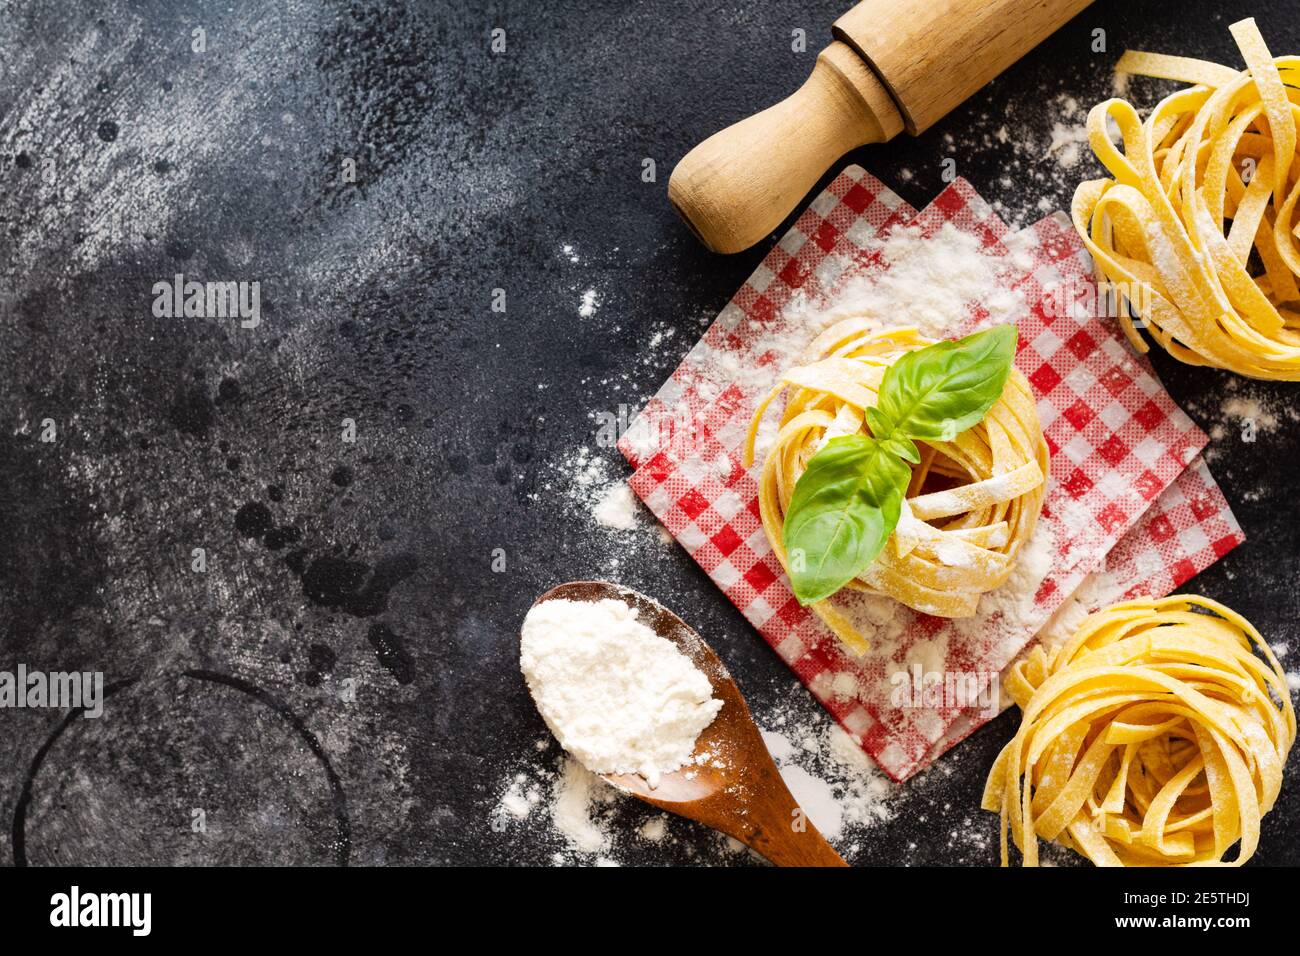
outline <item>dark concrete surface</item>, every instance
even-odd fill
[[[608,575],[663,599],[711,640],[760,714],[778,709],[823,720],[795,679],[683,553],[647,533],[611,538],[565,494],[563,461],[584,444],[621,474],[622,459],[594,445],[592,415],[645,401],[762,256],[768,244],[729,259],[708,255],[676,220],[663,196],[671,165],[701,137],[785,95],[807,75],[839,2],[383,4],[324,0],[224,3],[3,1],[0,24],[0,669],[101,670],[114,690],[97,722],[40,709],[0,711],[0,816],[15,838],[0,839],[0,862],[51,863],[548,863],[557,844],[540,819],[498,833],[490,819],[502,787],[546,733],[516,669],[517,625],[535,593],[566,579]],[[1062,177],[1054,160],[1026,160],[1020,137],[1047,138],[1056,94],[1073,93],[1086,107],[1108,91],[1107,67],[1127,44],[1237,62],[1226,24],[1253,13],[1277,54],[1300,51],[1300,26],[1289,3],[1101,2],[928,134],[853,156],[920,207],[939,189],[944,156],[1019,223],[1037,218],[1040,196],[1063,208],[1088,162]],[[1154,358],[1171,392],[1216,437],[1212,466],[1250,539],[1193,585],[1236,608],[1300,658],[1298,523],[1292,468],[1300,454],[1297,385],[1248,385],[1278,421],[1249,444],[1220,415],[1232,378]],[[985,768],[1015,726],[1009,714],[967,741],[851,854],[859,863],[995,863],[996,820],[976,810]],[[261,282],[262,324],[249,330],[230,320],[154,318],[151,287],[175,275]],[[1300,864],[1300,799],[1294,758],[1281,800],[1265,822],[1258,864]],[[620,858],[643,863],[718,860],[712,836],[680,826],[671,845],[634,844]],[[967,829],[991,844],[975,854],[949,837]],[[577,315],[586,288],[600,293],[596,316]],[[650,334],[671,329],[670,346],[644,351]],[[794,27],[808,30],[808,53],[790,51]],[[506,29],[506,53],[489,52],[492,28]],[[1108,53],[1089,50],[1096,27],[1106,29]],[[490,311],[494,288],[507,290],[507,312]],[[657,182],[641,181],[643,158],[657,160]],[[619,824],[635,828],[647,814],[629,806]],[[207,571],[192,571],[194,548],[206,551]],[[192,832],[193,810],[204,810],[207,832]],[[43,420],[55,422],[55,441],[39,441]],[[356,442],[343,442],[344,418],[356,422]],[[194,29],[205,30],[206,51],[191,50]],[[1005,123],[1011,140],[982,140]]]

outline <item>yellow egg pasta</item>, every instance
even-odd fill
[[[986,784],[983,807],[1002,815],[1002,863],[1008,862],[1008,829],[1027,866],[1038,865],[1038,838],[1058,841],[1101,866],[1241,865],[1256,852],[1262,818],[1274,804],[1297,728],[1286,677],[1268,645],[1244,618],[1207,597],[1176,595],[1158,600],[1142,599],[1116,604],[1085,619],[1071,639],[1050,653],[1039,647],[1013,667],[1005,687],[1022,711],[1021,727],[996,760]],[[1223,859],[1237,840],[1241,844],[1233,861]]]
[[[874,562],[846,587],[889,596],[924,613],[951,618],[973,616],[980,596],[1004,583],[1012,571],[1019,551],[1030,538],[1041,509],[1048,466],[1048,451],[1029,384],[1013,367],[999,398],[980,423],[944,442],[918,443],[922,461],[914,466],[896,531]],[[745,466],[752,465],[757,432],[771,402],[789,390],[778,433],[765,458],[760,481],[759,501],[764,530],[781,563],[790,570],[783,541],[784,518],[797,482],[812,457],[832,438],[864,432],[864,410],[873,407],[886,369],[904,353],[934,344],[912,328],[880,329],[877,320],[855,316],[836,323],[819,335],[805,352],[805,363],[788,370],[754,414],[745,446]],[[869,643],[828,599],[810,606],[854,654],[864,653]]]
[[[1120,60],[1117,71],[1194,83],[1162,100],[1143,123],[1134,107],[1122,99],[1109,99],[1092,108],[1088,118],[1089,145],[1113,178],[1082,182],[1072,200],[1072,218],[1103,279],[1124,305],[1118,318],[1138,351],[1148,351],[1139,327],[1178,360],[1263,379],[1300,380],[1300,252],[1295,217],[1300,185],[1296,124],[1300,109],[1300,56],[1272,57],[1252,18],[1230,26],[1248,68],[1242,71],[1200,60],[1128,51]],[[1117,126],[1124,151],[1113,144],[1108,126]]]

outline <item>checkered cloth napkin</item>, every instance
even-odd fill
[[[1081,588],[1078,596],[1087,612],[1096,611],[1111,603],[1141,596],[1165,596],[1244,541],[1244,536],[1201,455],[1157,498],[1135,526],[1122,537],[1099,570],[1109,585],[1094,589]],[[949,725],[929,751],[922,765],[927,765],[992,718],[987,712],[969,709]],[[1028,652],[1032,641],[1017,658]],[[1002,710],[1011,705],[1004,700]]]
[[[1085,288],[1090,279],[1089,260],[1067,223],[1052,217],[1013,235],[965,181],[955,182],[920,215],[859,167],[851,167],[820,195],[724,310],[619,444],[636,469],[629,484],[845,728],[896,779],[906,779],[974,729],[988,715],[953,705],[926,707],[897,704],[893,675],[920,663],[925,671],[967,674],[984,685],[1016,656],[1088,574],[1106,567],[1163,595],[1243,540],[1230,511],[1197,453],[1207,439],[1168,398],[1145,361],[1132,354],[1113,324],[1049,308],[1048,290]],[[797,299],[823,307],[846,282],[886,270],[876,239],[885,230],[908,222],[927,236],[949,224],[975,236],[1000,265],[999,283],[1024,301],[1017,365],[1034,387],[1053,465],[1042,517],[1041,546],[1050,550],[1050,569],[1017,606],[985,600],[976,618],[956,623],[915,613],[895,602],[849,600],[845,610],[858,615],[874,646],[861,660],[849,656],[816,617],[796,602],[759,523],[756,475],[740,466],[740,446],[754,406],[811,337],[798,327]],[[965,333],[990,320],[977,302],[957,332]]]

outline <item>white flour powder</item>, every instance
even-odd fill
[[[675,645],[636,619],[636,611],[620,600],[607,599],[596,602],[549,600],[532,608],[522,627],[521,666],[538,709],[563,747],[593,773],[640,773],[655,787],[663,774],[679,769],[691,759],[697,737],[713,721],[723,702],[713,698],[711,682]]]
[[[1279,398],[1279,394],[1267,384],[1234,378],[1226,382],[1222,389],[1207,399],[1187,401],[1186,411],[1201,422],[1212,440],[1212,445],[1203,452],[1207,462],[1213,463],[1227,450],[1231,449],[1239,442],[1251,443],[1289,423],[1300,421],[1300,407]],[[1249,493],[1245,493],[1246,500],[1254,500]]]
[[[833,305],[796,293],[782,314],[790,343],[761,342],[754,355],[770,349],[792,359],[820,331],[844,317],[868,315],[885,327],[914,326],[924,335],[938,339],[952,337],[955,326],[968,319],[971,303],[987,309],[992,324],[1018,321],[1026,313],[1024,298],[999,276],[999,260],[985,254],[977,237],[946,223],[930,237],[917,227],[895,227],[877,243],[888,270],[851,279],[835,291]],[[762,368],[755,370],[770,378],[772,369]],[[1016,268],[1022,268],[1022,263],[1013,261]]]
[[[585,853],[602,853],[608,851],[610,844],[609,834],[592,818],[591,807],[594,802],[610,799],[609,792],[602,781],[573,759],[565,759],[561,774],[550,809],[552,820],[557,829],[577,849]]]
[[[890,799],[898,793],[856,741],[837,725],[831,725],[823,731],[803,727],[763,731],[762,736],[794,798],[820,832],[829,840],[837,843],[854,831],[891,820],[894,814]],[[800,737],[797,747],[791,736]]]
[[[712,865],[759,860],[736,841],[720,836],[702,845],[696,840],[696,827],[657,813],[646,817],[644,805],[614,789],[566,754],[556,757],[539,741],[538,753],[546,755],[513,772],[502,783],[490,813],[495,833],[530,833],[550,836],[559,847],[549,858],[555,865],[642,863],[655,858],[642,855],[649,849],[684,854],[699,862]],[[865,839],[873,828],[895,823],[928,831],[931,823],[925,814],[947,804],[928,788],[951,774],[952,754],[938,771],[921,773],[904,788],[891,783],[854,739],[828,719],[811,698],[787,693],[776,709],[761,706],[756,713],[764,740],[787,783],[814,825],[847,857],[862,862],[872,843]],[[989,817],[985,830],[962,840],[977,852],[975,862],[990,862],[996,821]],[[979,830],[974,821],[967,820],[960,829]]]
[[[592,451],[584,445],[552,463],[553,477],[544,484],[543,489],[547,501],[559,500],[575,515],[588,515],[602,528],[614,531],[631,531],[643,526],[642,509],[638,499],[624,480],[615,477],[615,468],[610,457]]]
[[[895,229],[887,236],[881,255],[890,267],[876,282],[871,294],[873,308],[887,324],[898,324],[899,318],[916,325],[923,334],[939,339],[950,333],[947,327],[966,318],[968,302],[980,302],[996,319],[1019,317],[1024,305],[1018,294],[1001,286],[996,275],[995,260],[983,254],[979,238],[945,222],[936,235],[927,238],[915,227]]]
[[[631,489],[625,482],[619,481],[608,486],[592,510],[593,515],[601,526],[618,530],[631,530],[637,527],[637,506],[636,499]]]

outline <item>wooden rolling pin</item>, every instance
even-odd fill
[[[772,232],[824,174],[842,155],[864,144],[888,141],[904,129],[917,136],[986,84],[1091,2],[1087,0],[864,0],[833,24],[834,41],[819,54],[811,76],[800,89],[782,102],[717,133],[690,151],[676,166],[668,186],[669,200],[705,245],[714,251],[729,253],[744,250]]]

